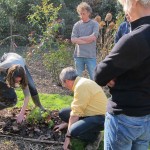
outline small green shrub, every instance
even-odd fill
[[[38,109],[33,109],[27,117],[27,122],[31,124],[39,124],[37,123],[42,122],[43,118],[42,117],[40,109],[36,108]]]
[[[53,81],[54,81],[58,84],[60,84],[59,77],[59,75],[62,69],[68,66],[74,65],[73,64],[73,60],[72,51],[70,50],[68,50],[67,46],[62,44],[62,45],[59,46],[59,50],[52,50],[48,53],[45,54],[43,58],[43,62],[45,66],[50,73],[52,77]]]
[[[47,110],[46,112],[41,111],[39,108],[34,108],[36,109],[33,109],[27,117],[27,122],[31,124],[35,124],[46,123],[48,126],[50,128],[54,126],[54,124],[53,120],[52,120],[50,115],[50,111]]]

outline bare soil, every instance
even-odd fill
[[[32,76],[37,88],[40,93],[47,93],[52,94],[52,93],[62,94],[66,95],[64,94],[70,94],[70,91],[64,88],[60,85],[57,85],[53,80],[51,77],[50,72],[48,72],[42,63],[42,57],[39,57],[35,59],[31,56],[32,57],[27,57],[27,60],[26,58],[28,68]]]
[[[53,150],[53,149],[57,150],[61,150],[62,148],[62,143],[64,139],[65,132],[60,132],[58,133],[54,132],[52,128],[49,128],[48,124],[46,122],[44,123],[30,124],[29,122],[25,121],[21,124],[17,124],[16,121],[16,116],[20,110],[21,109],[15,108],[14,109],[8,110],[7,109],[0,111],[0,149],[3,150],[13,150],[11,149],[20,150]],[[53,110],[50,114],[51,118],[52,121],[56,124],[62,123],[58,116],[58,111]],[[30,111],[31,110],[26,110],[26,114],[28,114]]]

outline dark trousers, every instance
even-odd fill
[[[39,95],[38,94],[38,93],[35,85],[31,75],[27,67],[25,65],[25,69],[28,81],[28,84],[31,96]]]
[[[10,107],[11,107],[15,105],[16,105],[17,101],[17,96],[13,88],[9,88],[3,80],[3,78],[4,77],[0,76],[0,110]]]
[[[96,140],[97,136],[98,135],[100,131],[104,129],[104,124],[105,116],[101,115],[96,115],[98,116],[81,117],[78,121],[71,125],[70,129],[69,130],[70,133],[72,137],[78,138],[87,142],[92,142]],[[59,113],[59,117],[65,122],[68,123],[70,116],[71,109],[69,108],[64,108],[66,109],[62,109]]]

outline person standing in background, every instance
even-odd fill
[[[122,36],[130,32],[131,31],[130,22],[130,18],[126,13],[125,17],[124,22],[121,23],[118,29],[118,30],[115,35],[115,39],[114,42],[117,43]]]
[[[79,76],[82,76],[83,71],[85,70],[85,66],[86,66],[90,77],[93,81],[93,76],[94,70],[96,66],[96,40],[99,34],[99,24],[95,21],[91,19],[90,18],[92,12],[92,8],[85,2],[81,2],[77,7],[77,11],[79,15],[81,20],[76,23],[75,24],[72,31],[71,40],[75,45],[74,57],[75,65],[77,72]]]

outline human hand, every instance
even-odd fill
[[[115,111],[121,111],[123,109],[118,109],[114,108],[117,107],[117,104],[111,100],[108,100],[107,107],[106,108],[108,113],[113,114],[114,114]]]
[[[70,138],[66,137],[64,142],[63,149],[64,150],[69,150],[68,145],[69,147],[70,142]]]
[[[42,105],[39,107],[41,111],[46,112],[47,111]]]
[[[21,114],[18,114],[16,119],[17,121],[17,123],[22,123],[25,119],[25,118],[24,114],[20,113]]]
[[[94,33],[93,33],[88,37],[90,37],[92,41],[96,41],[97,39]]]
[[[60,125],[56,125],[53,129],[55,132],[59,132],[61,130],[65,128],[67,128],[68,124],[66,123],[61,123]]]
[[[107,86],[112,87],[116,86],[115,85],[115,80],[111,80],[111,81],[107,83]]]

